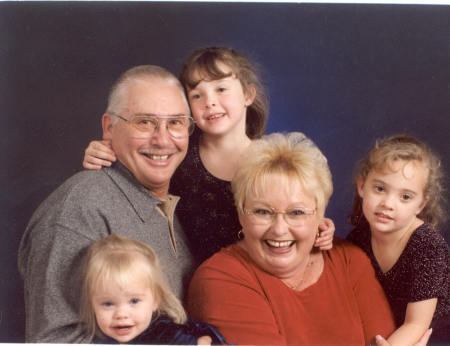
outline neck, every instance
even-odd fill
[[[308,255],[300,266],[298,270],[295,274],[288,278],[281,278],[284,284],[294,290],[301,290],[306,288],[315,283],[318,279],[320,277],[321,271],[323,268],[322,260],[323,260],[321,252],[312,252],[308,254]]]
[[[372,230],[371,235],[372,243],[377,245],[379,247],[390,247],[397,246],[400,244],[406,244],[414,230],[424,222],[416,217],[410,224],[402,230],[397,231],[393,232],[379,232],[375,230]]]
[[[147,188],[150,194],[161,200],[166,200],[167,198],[168,192],[168,188]]]
[[[244,133],[235,133],[234,132],[221,135],[212,135],[204,133],[201,135],[200,142],[200,147],[205,150],[210,151],[235,151],[237,148],[240,153],[242,151],[241,148],[245,148],[251,143],[251,139]]]

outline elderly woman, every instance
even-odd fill
[[[201,265],[196,272],[192,281],[189,294],[189,310],[193,316],[217,326],[229,342],[239,344],[302,345],[367,345],[378,334],[386,337],[395,329],[389,306],[368,259],[363,252],[351,244],[336,238],[331,251],[321,251],[312,247],[318,232],[318,225],[324,216],[326,205],[332,193],[331,175],[325,158],[317,147],[301,133],[292,133],[288,135],[273,134],[252,142],[232,182],[233,191],[242,229],[240,233],[241,241],[222,250]]]

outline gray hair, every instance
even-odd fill
[[[170,83],[172,83],[179,88],[181,95],[189,109],[189,106],[184,92],[184,88],[176,77],[169,71],[161,67],[154,65],[141,65],[129,69],[122,74],[116,81],[111,88],[108,98],[108,103],[106,113],[110,113],[119,114],[124,111],[123,107],[123,103],[128,92],[130,86],[136,83],[148,82],[157,79],[164,80]]]

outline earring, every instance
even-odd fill
[[[243,229],[239,230],[237,235],[238,239],[239,240],[243,240],[245,236],[243,231],[241,230]]]

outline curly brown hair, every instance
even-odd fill
[[[425,206],[417,217],[435,227],[445,221],[446,215],[444,207],[445,203],[443,181],[444,175],[440,159],[428,146],[412,136],[407,134],[400,134],[377,140],[374,147],[370,151],[357,165],[354,176],[355,185],[357,179],[365,180],[371,170],[389,167],[393,162],[398,160],[409,161],[417,161],[425,165],[428,170],[428,174],[426,183],[424,187],[424,197],[428,200]],[[349,221],[353,226],[360,227],[365,227],[367,223],[362,211],[362,200],[356,191],[354,199],[352,214]]]

